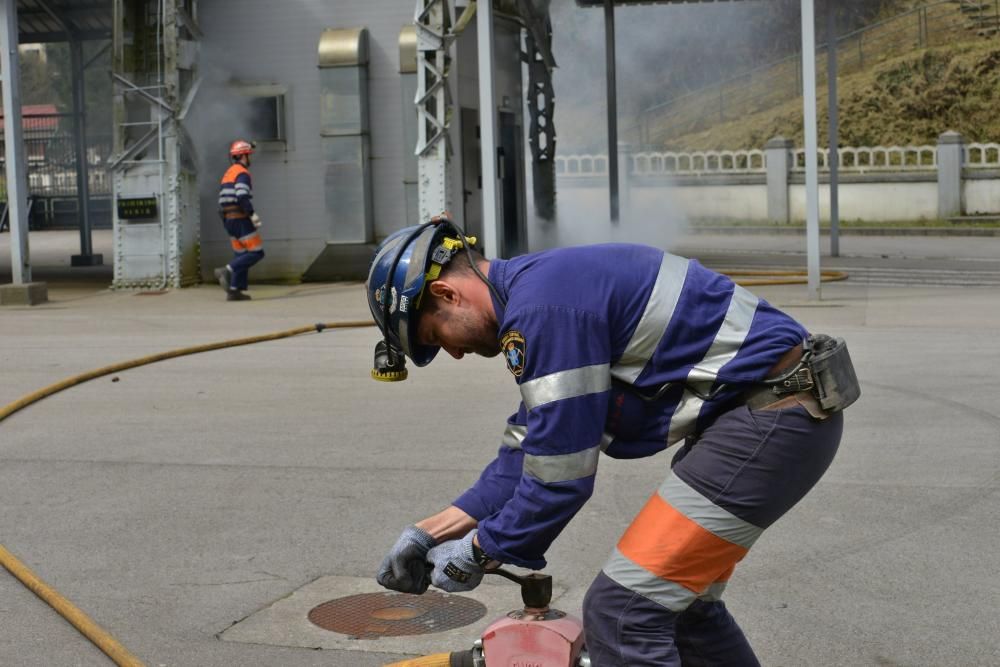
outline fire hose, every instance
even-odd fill
[[[31,393],[7,405],[0,409],[0,422],[16,412],[46,397],[73,386],[113,373],[164,360],[198,353],[280,339],[312,332],[319,333],[326,329],[371,327],[374,323],[370,320],[320,323],[273,333],[176,349],[106,366],[70,377]],[[98,625],[86,614],[49,586],[2,545],[0,545],[0,564],[40,598],[48,604],[120,667],[140,667],[144,664]]]

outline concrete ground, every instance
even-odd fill
[[[93,380],[43,400],[0,422],[0,542],[150,666],[376,666],[413,654],[468,648],[488,619],[456,632],[398,640],[318,639],[294,601],[381,591],[371,576],[403,526],[438,510],[471,483],[496,450],[504,421],[519,401],[516,388],[500,360],[442,358],[398,385],[369,380],[374,328],[332,331],[184,357]],[[812,328],[847,338],[865,394],[848,412],[841,452],[818,487],[763,537],[739,567],[727,593],[728,603],[766,665],[1000,665],[1000,520],[997,512],[1000,477],[1000,290],[905,279],[934,255],[974,283],[971,266],[996,263],[1000,248],[967,238],[948,252],[899,243],[901,266],[889,266],[880,253],[853,253],[860,270],[847,281],[824,285],[822,301],[808,301],[803,285],[752,288]],[[253,287],[251,303],[226,303],[215,285],[151,295],[107,291],[105,282],[76,280],[65,270],[50,284],[48,305],[0,308],[0,406],[75,373],[160,351],[330,321],[368,318],[363,291],[357,283]],[[670,452],[644,461],[602,460],[596,494],[549,551],[549,570],[558,585],[556,606],[578,614],[580,599],[622,530],[661,481],[669,466]],[[109,665],[109,660],[13,577],[0,572],[0,665]],[[776,248],[728,239],[691,239],[677,248],[712,262],[758,263]],[[475,596],[495,615],[520,603],[514,585],[501,580],[485,583]],[[774,255],[786,265],[801,261],[793,249]],[[0,238],[0,283],[10,255]],[[874,276],[873,269],[887,269],[901,286]],[[47,255],[33,250],[41,274]]]

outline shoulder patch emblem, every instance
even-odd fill
[[[507,367],[515,377],[520,377],[524,369],[526,357],[526,341],[522,334],[516,330],[509,330],[501,337],[501,347],[506,360]]]

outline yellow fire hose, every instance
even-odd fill
[[[320,323],[279,332],[177,349],[107,366],[73,376],[27,395],[3,407],[0,411],[0,422],[16,412],[46,397],[73,386],[106,375],[163,360],[197,353],[279,339],[327,329],[368,327],[375,325],[371,320],[328,323]],[[143,667],[143,663],[100,627],[92,619],[40,579],[26,566],[0,544],[0,564],[77,629],[120,667]]]
[[[439,653],[401,661],[385,665],[384,667],[449,667],[451,664],[451,653]]]
[[[807,271],[792,270],[788,271],[766,270],[749,270],[723,269],[718,271],[732,278],[738,285],[745,286],[778,285],[791,284],[805,284],[809,281]],[[849,277],[846,272],[830,270],[820,271],[821,282],[832,282],[845,280]],[[742,278],[745,276],[754,276],[750,278]]]
[[[176,349],[110,365],[70,377],[24,396],[0,409],[0,422],[16,412],[46,397],[73,386],[109,374],[164,360],[192,354],[280,339],[326,329],[372,327],[372,321],[346,321],[310,325],[273,333]],[[0,544],[0,564],[40,598],[47,603],[121,667],[142,667],[143,663],[69,601],[46,584],[4,547]],[[743,286],[789,284],[807,283],[806,273],[802,271],[733,270],[721,271]],[[395,663],[389,667],[449,667],[450,653],[440,653]],[[845,272],[821,271],[823,282],[845,280],[848,276]],[[756,276],[742,280],[741,276]]]

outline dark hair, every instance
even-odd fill
[[[476,275],[470,263],[469,253],[463,248],[458,251],[446,265],[442,269],[438,279],[460,275]],[[420,313],[432,313],[437,311],[440,305],[437,298],[430,294],[429,283],[425,288],[426,292],[421,300]],[[470,248],[473,260],[477,263],[483,260],[483,256],[476,250]]]
[[[442,269],[441,273],[441,277],[452,275],[471,274],[475,273],[470,262],[469,253],[462,247]],[[470,248],[472,258],[477,264],[484,258],[478,251]]]

